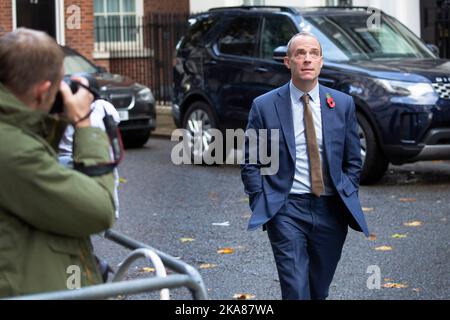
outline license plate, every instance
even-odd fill
[[[129,119],[129,112],[127,111],[118,111],[119,115],[121,121],[125,121]]]

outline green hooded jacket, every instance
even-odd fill
[[[7,88],[0,84],[0,298],[49,291],[72,289],[78,285],[85,286],[100,283],[101,279],[93,255],[89,236],[110,228],[114,220],[114,208],[113,195],[114,179],[112,173],[93,178],[62,166],[58,163],[56,149],[66,124],[43,112],[31,110],[13,95]],[[80,128],[75,131],[74,140],[74,161],[89,165],[110,162],[108,136],[99,128]]]

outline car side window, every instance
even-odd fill
[[[87,73],[96,73],[97,71],[98,70],[83,58],[81,56],[75,55],[66,55],[64,59],[64,63],[65,75],[70,75],[70,74],[82,72]]]
[[[182,47],[195,47],[201,45],[207,32],[215,25],[218,20],[218,16],[209,16],[205,17],[193,18],[188,21],[191,25],[188,31],[183,40]]]
[[[261,36],[261,58],[266,59],[272,60],[274,48],[275,49],[280,46],[286,46],[291,37],[297,33],[299,33],[288,17],[284,16],[266,16],[264,20],[263,30]]]
[[[256,17],[242,16],[244,17],[238,17],[232,20],[230,24],[225,29],[218,38],[218,48],[220,53],[239,56],[254,57],[255,55],[257,41],[257,37],[260,18]]]

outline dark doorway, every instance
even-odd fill
[[[420,0],[421,22],[421,37],[425,42],[434,44],[440,48],[440,57],[450,59],[450,0]]]
[[[17,27],[25,27],[38,30],[44,31],[48,33],[52,37],[56,38],[55,11],[55,0],[16,0]]]

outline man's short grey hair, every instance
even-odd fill
[[[46,33],[21,27],[0,37],[0,83],[5,85],[16,94],[21,95],[27,95],[32,87],[36,84],[42,81],[49,81],[53,84],[59,86],[63,64],[64,54],[62,50],[55,40]]]
[[[322,48],[319,40],[314,34],[308,31],[302,31],[292,36],[287,45],[287,56],[290,56],[292,53],[292,45],[295,39],[302,36],[306,36],[311,37],[317,40],[319,44],[320,49],[320,53],[321,57],[323,53],[322,51]]]

